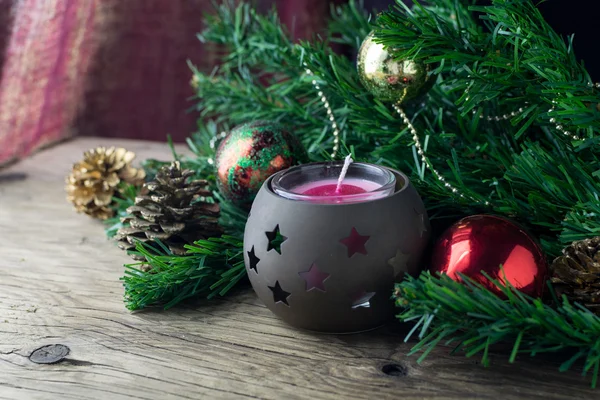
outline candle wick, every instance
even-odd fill
[[[337,186],[335,192],[339,193],[341,189],[342,183],[347,173],[348,169],[350,165],[353,161],[350,154],[345,158],[344,164],[337,182]]]

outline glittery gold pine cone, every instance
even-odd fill
[[[123,148],[112,148],[99,147],[85,152],[83,160],[74,164],[71,173],[66,179],[67,200],[73,204],[77,212],[84,213],[98,219],[104,220],[114,215],[110,205],[121,181],[138,186],[142,184],[146,175],[143,169],[133,168],[130,164],[135,157],[134,153]]]
[[[169,248],[174,255],[183,255],[186,251],[184,246],[198,240],[220,235],[223,231],[218,222],[220,211],[219,204],[207,200],[212,197],[212,192],[205,187],[209,184],[206,180],[189,180],[195,173],[190,170],[182,170],[179,161],[161,168],[153,181],[145,183],[141,193],[135,200],[135,205],[126,209],[130,215],[121,219],[124,224],[129,225],[119,229],[115,237],[119,242],[119,247],[124,250],[133,250],[138,241],[147,242],[157,239]],[[145,261],[144,257],[130,252],[130,256],[136,260]]]
[[[563,255],[555,259],[551,265],[552,281],[555,291],[558,296],[566,295],[569,300],[580,304],[586,307],[595,314],[600,315],[600,236],[595,238],[574,242],[563,250]]]

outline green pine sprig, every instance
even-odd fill
[[[442,344],[453,346],[455,351],[464,352],[467,357],[481,355],[483,365],[488,365],[492,346],[502,343],[513,343],[509,359],[512,364],[521,353],[533,356],[544,353],[555,353],[563,351],[571,355],[560,365],[560,371],[568,371],[578,361],[583,362],[583,374],[592,374],[592,388],[597,386],[600,367],[600,318],[579,304],[571,304],[566,297],[555,299],[556,306],[546,304],[540,299],[534,299],[518,291],[509,284],[505,286],[500,281],[487,278],[502,291],[501,297],[464,275],[461,282],[454,281],[446,275],[434,276],[424,271],[418,278],[409,277],[396,286],[394,297],[397,305],[404,310],[397,316],[401,321],[416,323],[406,339],[416,336],[419,340],[409,354],[422,353],[417,362],[422,362],[435,347]]]
[[[196,242],[192,245],[186,245],[187,254],[183,256],[174,256],[167,247],[157,240],[151,244],[138,243],[135,250],[146,257],[146,262],[127,264],[125,274],[122,279],[125,289],[125,303],[127,308],[132,311],[159,305],[166,309],[170,308],[188,298],[197,297],[211,298],[224,295],[241,280],[246,277],[241,240],[235,237],[225,236],[218,238],[212,238]]]
[[[186,156],[177,153],[173,143],[169,138],[168,142],[174,159],[180,161],[183,169],[190,169],[196,172],[196,179],[206,179],[213,191],[214,197],[221,205],[220,225],[225,229],[225,236],[202,240],[186,246],[187,255],[177,256],[158,240],[148,243],[138,243],[134,252],[144,256],[146,261],[124,265],[126,269],[125,274],[122,278],[125,290],[124,296],[126,307],[132,311],[151,306],[160,306],[169,308],[190,297],[200,297],[211,298],[224,295],[246,276],[242,252],[242,242],[247,212],[226,201],[216,190],[214,167],[210,161],[214,156],[214,149],[210,147],[210,141],[217,133],[216,124],[209,122],[200,126],[197,132],[186,141],[192,155]],[[118,195],[114,197],[115,217],[106,221],[106,235],[112,238],[123,224],[120,219],[128,214],[126,209],[133,205],[140,188],[129,185],[120,188]],[[155,175],[159,168],[170,163],[170,161],[146,160],[142,164],[149,180]]]
[[[224,65],[209,74],[193,69],[194,80],[197,84],[197,108],[203,120],[214,118],[217,123],[237,124],[260,118],[284,122],[293,128],[315,162],[325,160],[333,145],[328,117],[311,85],[312,77],[306,76],[304,62],[311,69],[333,109],[345,148],[352,149],[355,159],[385,165],[408,172],[422,196],[431,215],[445,219],[482,212],[495,213],[517,219],[541,240],[544,249],[551,257],[571,242],[600,234],[600,219],[598,198],[600,161],[596,144],[600,135],[600,92],[589,86],[590,76],[573,55],[572,38],[564,39],[547,24],[531,0],[494,0],[491,6],[475,7],[473,1],[433,0],[425,6],[416,1],[411,9],[401,3],[375,20],[361,10],[358,1],[334,9],[328,35],[295,44],[274,13],[262,16],[244,2],[237,6],[228,1],[219,6],[201,38],[224,46],[229,54]],[[332,51],[330,43],[339,42],[357,49],[360,43],[357,39],[371,27],[376,30],[378,40],[391,48],[399,59],[411,58],[436,65],[439,76],[435,86],[421,103],[407,105],[407,111],[426,146],[426,154],[431,163],[457,191],[455,195],[425,167],[419,158],[408,130],[389,106],[373,98],[361,85],[353,60]],[[482,117],[508,114],[519,109],[524,111],[507,121],[488,121]],[[558,123],[585,140],[574,141],[554,128]]]

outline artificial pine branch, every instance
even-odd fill
[[[440,343],[455,346],[455,351],[463,351],[469,357],[481,353],[484,366],[489,364],[488,354],[493,345],[501,343],[514,344],[509,361],[514,362],[519,354],[537,355],[543,353],[569,352],[570,356],[560,367],[561,371],[569,370],[576,361],[583,361],[583,374],[592,373],[592,388],[597,386],[600,367],[600,318],[582,306],[570,303],[564,295],[556,307],[543,303],[541,299],[533,299],[502,283],[492,280],[501,289],[503,298],[499,297],[481,285],[462,275],[462,282],[456,282],[445,275],[433,276],[428,272],[423,272],[419,278],[409,277],[395,287],[396,305],[405,310],[397,317],[404,322],[417,322],[405,340],[417,335],[419,341],[412,349],[411,354],[422,352],[419,363]]]
[[[588,86],[590,78],[573,54],[571,40],[565,41],[546,23],[531,0],[494,0],[492,6],[475,8],[473,1],[434,0],[426,7],[416,2],[411,9],[399,2],[395,9],[382,14],[375,26],[378,39],[393,50],[399,59],[412,58],[437,65],[438,82],[422,103],[407,104],[406,108],[423,142],[427,142],[426,154],[433,165],[464,197],[452,194],[418,159],[409,132],[389,106],[374,99],[359,83],[354,61],[331,51],[328,40],[316,39],[294,44],[274,13],[262,17],[246,4],[234,8],[230,2],[220,6],[202,38],[227,46],[230,52],[226,65],[210,75],[194,71],[198,87],[198,109],[203,117],[236,124],[259,118],[281,121],[295,127],[295,132],[306,146],[313,160],[321,160],[333,144],[327,116],[304,72],[304,61],[313,72],[333,108],[345,144],[358,160],[383,164],[409,172],[432,214],[442,219],[476,212],[493,212],[517,219],[540,238],[547,253],[555,256],[567,243],[600,234],[600,214],[596,213],[599,187],[596,171],[600,170],[596,135],[600,132],[599,91]],[[335,10],[328,39],[354,45],[356,36],[340,26],[345,22],[362,35],[369,23],[368,15],[357,11],[356,1]],[[523,112],[508,121],[487,121],[487,116],[501,116],[521,108]],[[587,140],[573,141],[554,128],[561,123],[570,131]]]
[[[336,43],[346,45],[356,50],[360,47],[363,40],[370,32],[372,28],[369,22],[369,14],[365,11],[363,0],[357,0],[341,5],[331,5],[331,20],[329,26],[330,41]]]
[[[445,77],[447,83],[455,85],[454,89],[470,89],[470,94],[462,93],[458,101],[459,111],[464,114],[493,99],[499,99],[499,107],[506,103],[523,105],[527,102],[534,105],[527,115],[538,125],[549,126],[548,108],[554,104],[558,111],[551,114],[557,123],[587,131],[582,135],[591,137],[600,132],[600,122],[598,108],[598,92],[588,85],[593,82],[584,67],[575,57],[571,37],[566,40],[556,33],[544,19],[537,7],[529,0],[494,0],[492,6],[470,6],[464,2],[457,6],[454,0],[431,0],[432,7],[421,7],[415,0],[416,6],[411,9],[403,5],[396,10],[384,13],[379,20],[378,36],[383,44],[395,49],[398,58],[410,58],[428,63],[441,63],[438,69]],[[480,14],[486,29],[482,29],[476,25],[476,12]],[[590,143],[576,142],[571,145],[590,147]],[[450,14],[436,12],[441,9],[451,10]],[[555,131],[556,137],[562,139],[562,135]]]
[[[226,1],[216,9],[216,15],[207,19],[206,30],[199,36],[201,40],[222,45],[227,49],[229,54],[222,65],[210,74],[205,74],[192,67],[194,75],[193,83],[197,91],[198,102],[196,108],[203,120],[214,119],[219,125],[226,124],[232,126],[260,119],[281,122],[294,127],[294,132],[304,144],[314,160],[319,160],[322,153],[329,153],[334,139],[326,134],[326,114],[311,84],[312,79],[306,76],[302,61],[303,47],[294,43],[286,28],[282,25],[274,11],[265,16],[260,15],[245,2],[235,7],[231,1]],[[326,45],[318,42],[314,45],[322,49],[318,53],[329,54]],[[350,8],[344,8],[345,14],[350,19]],[[335,113],[345,112],[336,108]]]
[[[160,305],[167,309],[190,297],[200,297],[211,298],[224,295],[241,280],[246,276],[243,258],[243,232],[248,213],[222,201],[220,224],[229,233],[221,237],[197,241],[192,245],[185,245],[187,252],[184,256],[176,256],[157,239],[152,243],[137,243],[135,252],[139,255],[145,257],[146,261],[126,265],[125,275],[121,278],[124,284],[125,292],[124,296],[126,307],[131,310],[138,310],[150,306]],[[119,228],[112,227],[113,232]]]
[[[126,265],[125,275],[122,279],[125,289],[125,303],[129,310],[138,310],[150,306],[161,305],[167,309],[190,297],[204,297],[209,299],[218,295],[223,296],[237,283],[246,276],[242,250],[242,243],[239,238],[224,236],[220,238],[212,238],[196,242],[192,245],[186,245],[187,254],[183,256],[175,256],[158,240],[151,244],[138,243],[136,250],[147,259],[143,264],[151,266],[146,272],[139,269],[140,263]]]

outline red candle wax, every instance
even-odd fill
[[[345,195],[351,195],[363,193],[368,192],[364,188],[357,186],[349,184],[342,184],[337,191],[337,184],[324,184],[309,188],[309,189],[302,192],[301,194],[312,196],[318,196],[327,197]]]

